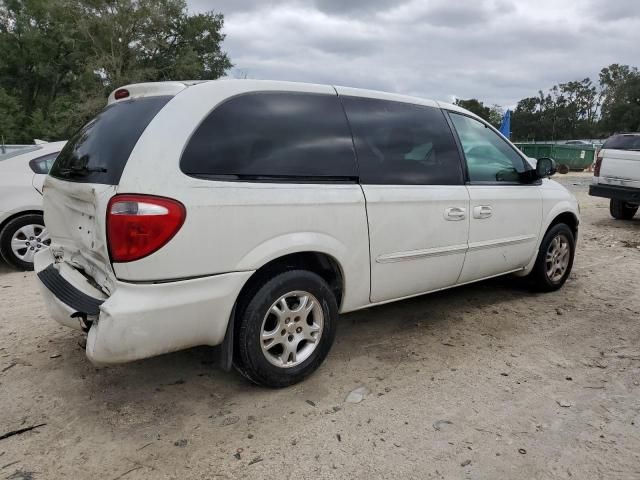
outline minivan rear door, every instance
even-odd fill
[[[365,196],[370,240],[371,286],[371,302],[377,303],[428,292],[455,285],[462,269],[466,253],[469,227],[469,194],[464,184],[461,158],[452,132],[442,111],[433,103],[426,102],[422,105],[407,102],[392,96],[385,98],[368,98],[350,94],[352,90],[337,87],[352,129],[360,173],[360,182]]]
[[[44,185],[44,209],[45,221],[51,236],[51,248],[55,257],[63,260],[84,271],[108,294],[111,289],[113,274],[109,257],[106,232],[106,213],[108,202],[115,193],[122,173],[133,148],[149,123],[171,98],[171,96],[152,96],[113,103],[108,106],[96,117],[80,129],[68,142],[56,160]]]

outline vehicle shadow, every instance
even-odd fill
[[[593,226],[621,229],[629,228],[630,227],[634,229],[640,227],[640,215],[636,215],[633,219],[627,220],[620,220],[614,219],[610,217],[597,220],[592,222]]]
[[[9,273],[14,272],[14,271],[0,256],[0,275],[8,274]]]
[[[350,362],[360,360],[365,363],[370,356],[372,345],[376,345],[376,359],[382,361],[402,362],[404,351],[417,341],[435,342],[441,346],[441,340],[431,337],[432,331],[444,335],[456,335],[456,329],[463,321],[466,313],[490,308],[487,314],[498,318],[503,305],[518,298],[539,296],[527,290],[521,281],[512,277],[504,277],[347,314],[341,316],[334,346],[324,366],[301,385],[282,390],[270,390],[253,385],[235,371],[225,372],[215,366],[211,347],[200,347],[118,366],[98,368],[91,366],[77,344],[81,337],[78,332],[70,332],[59,348],[72,350],[63,363],[57,363],[63,377],[83,379],[80,385],[76,385],[83,397],[93,397],[96,402],[107,402],[108,408],[114,411],[156,409],[173,418],[198,413],[190,410],[196,407],[166,411],[167,405],[176,403],[176,393],[182,399],[201,399],[208,408],[219,408],[223,405],[262,401],[274,402],[286,395],[303,395],[305,391],[329,391],[334,381],[327,378],[349,370]]]
[[[514,308],[517,303],[541,295],[530,292],[518,278],[504,277],[347,314],[340,316],[335,344],[327,359],[317,372],[301,383],[286,389],[267,389],[252,384],[235,371],[225,372],[214,365],[212,347],[200,347],[117,366],[95,367],[86,358],[81,344],[84,338],[80,332],[59,327],[43,314],[41,334],[46,340],[25,341],[19,355],[32,359],[27,367],[19,365],[3,374],[2,383],[20,391],[21,395],[55,399],[54,405],[65,405],[62,409],[33,404],[26,406],[13,402],[6,411],[19,416],[44,416],[51,425],[75,425],[74,430],[81,437],[87,432],[101,431],[108,435],[136,438],[140,445],[166,438],[171,443],[197,430],[212,441],[222,441],[224,435],[243,435],[270,430],[274,419],[283,417],[283,408],[294,417],[319,414],[326,409],[343,403],[346,395],[356,386],[366,384],[375,392],[380,379],[388,383],[398,374],[419,384],[434,375],[447,376],[451,367],[465,369],[466,362],[475,362],[478,358],[464,354],[471,351],[449,346],[485,347],[488,360],[496,354],[486,343],[497,341],[512,344],[523,331],[513,325],[528,325]],[[32,372],[28,382],[16,376],[23,368]],[[54,441],[48,433],[38,441]],[[231,429],[219,429],[230,424],[237,424]]]

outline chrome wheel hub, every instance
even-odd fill
[[[568,238],[563,234],[558,234],[551,242],[546,253],[545,260],[546,274],[550,281],[555,282],[560,281],[566,272],[569,264],[570,256],[570,246]]]
[[[34,224],[30,224],[22,227],[15,232],[11,239],[11,249],[14,255],[19,259],[25,262],[32,263],[34,259],[34,255],[39,251],[48,248],[51,241],[48,233],[46,229],[43,225]]]
[[[306,291],[294,291],[286,294],[277,299],[269,309],[262,322],[260,340],[262,351],[268,361],[275,366],[282,368],[289,368],[298,365],[306,360],[311,355],[318,345],[322,334],[324,323],[324,316],[322,308],[316,297]]]

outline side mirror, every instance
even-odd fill
[[[553,175],[557,172],[556,162],[551,158],[546,157],[542,157],[537,160],[536,169],[536,177],[541,178],[549,177]]]

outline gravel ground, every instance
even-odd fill
[[[570,174],[558,178],[579,196],[583,216],[574,273],[561,291],[549,294],[533,294],[508,277],[343,316],[334,347],[325,365],[308,380],[292,388],[274,391],[251,386],[236,374],[218,371],[210,362],[210,349],[200,348],[113,368],[96,368],[89,364],[79,343],[82,335],[56,325],[47,315],[32,273],[15,273],[0,265],[0,434],[41,424],[38,428],[0,440],[0,479],[93,478],[97,479],[234,478],[564,478],[595,479],[640,478],[640,218],[618,222],[609,217],[607,200],[587,197],[588,174]],[[370,391],[359,404],[345,403],[348,393],[363,385]]]

